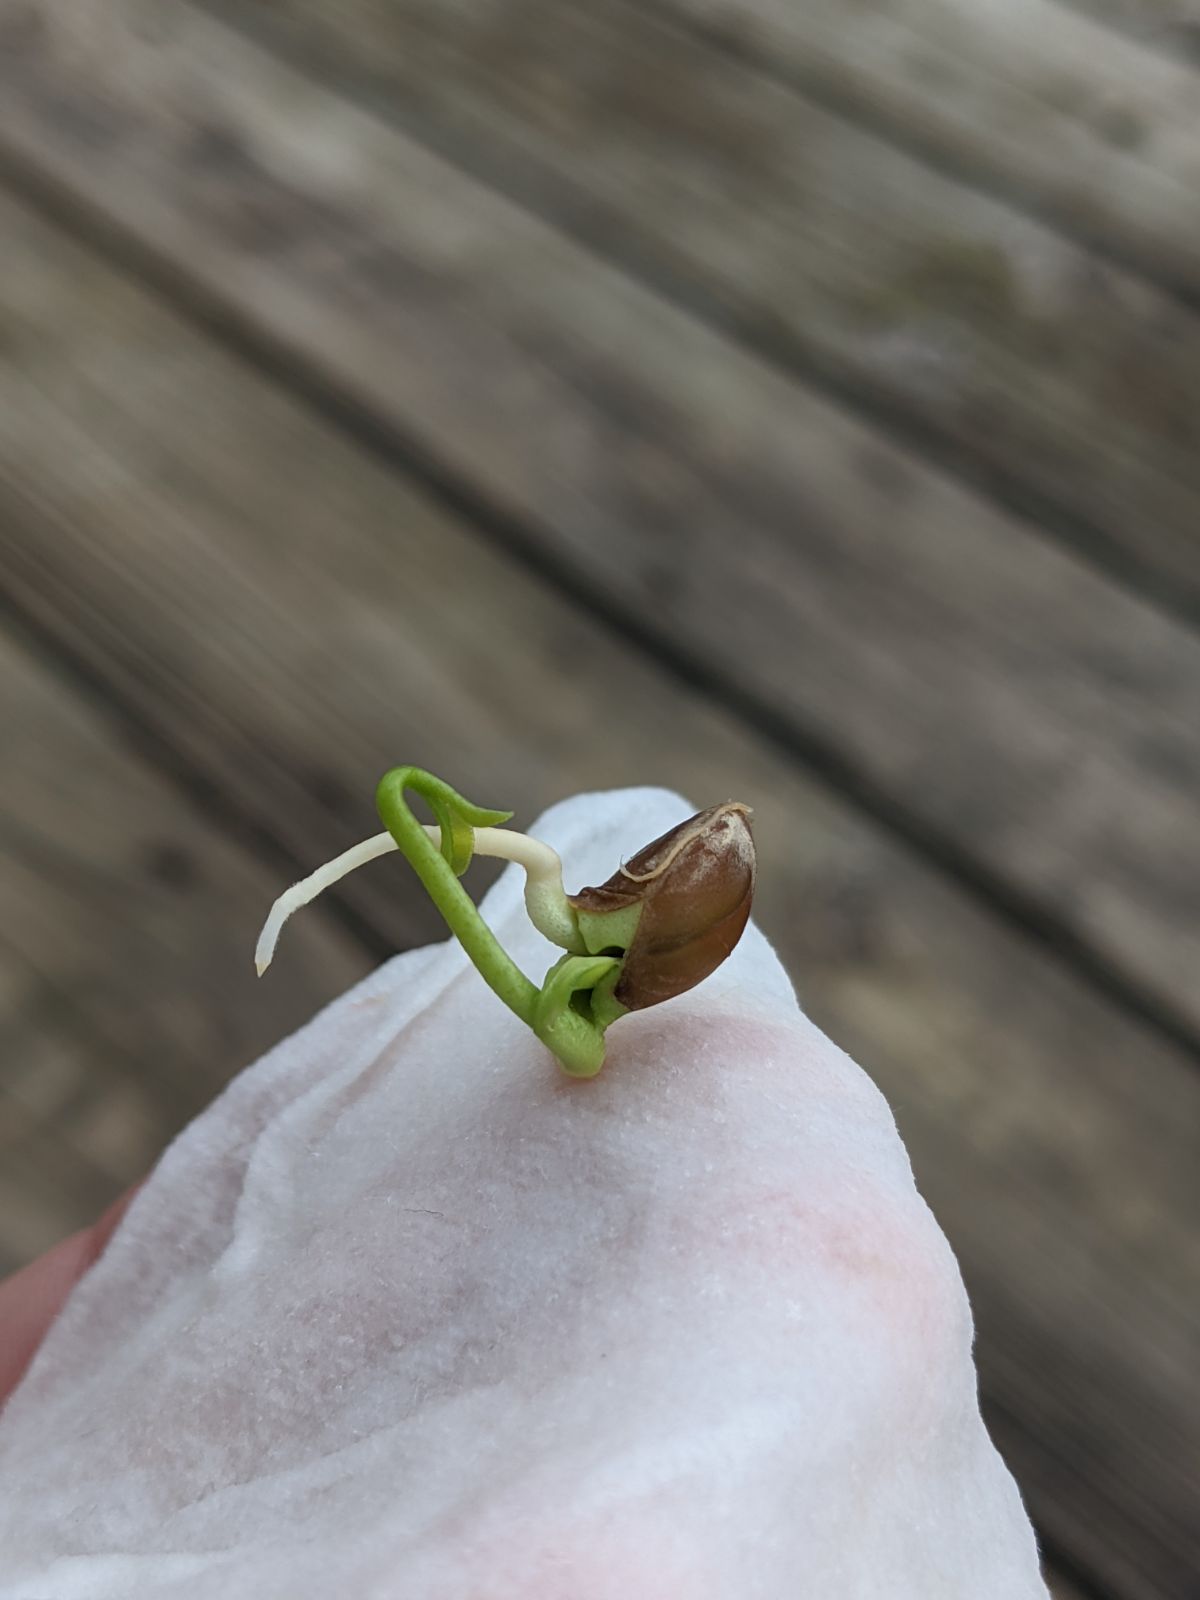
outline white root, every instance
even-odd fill
[[[563,889],[561,860],[550,846],[512,830],[485,827],[472,830],[475,854],[515,862],[526,871],[525,904],[531,920],[544,936],[569,951],[583,952],[576,920]],[[351,871],[399,848],[390,833],[384,832],[355,845],[286,890],[272,905],[255,948],[255,965],[259,977],[270,966],[283,925],[298,910]],[[435,845],[440,845],[440,827],[424,824],[425,833]]]

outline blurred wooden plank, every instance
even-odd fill
[[[445,482],[558,574],[856,793],[862,802],[1146,1014],[1193,1043],[1200,1020],[1194,794],[1200,781],[1200,641],[1089,568],[702,326],[417,145],[189,8],[160,4],[145,36],[108,11],[104,50],[57,55],[39,30],[11,34],[0,58],[0,142],[13,168],[139,251],[163,281],[370,436]],[[13,287],[36,300],[36,270]]]
[[[38,628],[121,704],[178,771],[223,797],[250,834],[264,830],[309,864],[371,829],[371,786],[385,764],[411,758],[443,771],[480,802],[516,806],[519,819],[565,791],[632,782],[668,782],[701,801],[736,790],[755,805],[762,866],[759,910],[816,1018],[872,1069],[894,1103],[922,1186],[957,1246],[978,1312],[983,1390],[1004,1418],[1008,1454],[1049,1537],[1119,1597],[1154,1600],[1176,1593],[1198,1556],[1190,1476],[1200,1440],[1200,1403],[1189,1384],[1198,1317],[1190,1286],[1200,1250],[1192,1228],[1200,1080],[1187,1060],[1051,961],[921,859],[607,631],[267,383],[49,227],[4,205],[3,358],[0,374],[0,548],[17,603]],[[380,936],[400,938],[415,897],[398,862],[345,881],[342,903]],[[272,984],[295,959],[289,927]]]
[[[250,955],[279,874],[209,825],[127,746],[117,728],[11,637],[0,633],[0,723],[4,777],[0,796],[0,1271],[9,1270],[95,1217],[118,1193],[149,1170],[166,1142],[243,1066],[367,969],[369,958],[324,916],[305,928],[279,986],[256,986]]]
[[[1068,1579],[1056,1573],[1052,1566],[1044,1570],[1050,1590],[1052,1600],[1088,1600],[1083,1591]]]
[[[1163,52],[1179,63],[1200,66],[1200,9],[1194,0],[1060,0],[1071,7],[1126,34],[1135,43]]]
[[[570,230],[767,356],[859,403],[918,449],[1144,578],[1158,595],[1200,613],[1200,316],[1020,214],[945,177],[707,44],[622,0],[343,0],[218,0],[221,13],[437,145],[459,163]]]
[[[975,0],[875,0],[853,5],[834,0],[638,0],[641,9],[689,21],[743,57],[815,94],[945,166],[1039,211],[1045,217],[1193,300],[1200,292],[1200,212],[1195,203],[1200,147],[1200,77],[1186,62],[1146,49],[1057,0],[1004,0],[1004,5],[984,5]]]

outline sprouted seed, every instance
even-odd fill
[[[593,1077],[604,1063],[606,1029],[622,1016],[686,992],[714,971],[735,947],[748,920],[755,882],[755,857],[748,807],[732,801],[702,811],[643,848],[603,885],[566,895],[560,858],[551,847],[527,835],[500,827],[512,814],[473,806],[441,780],[416,767],[389,770],[376,789],[377,808],[387,830],[355,845],[288,889],[272,906],[257,943],[254,959],[259,976],[270,966],[282,926],[294,912],[355,869],[397,849],[408,859],[447,923],[489,986],[541,1039],[571,1076]],[[525,906],[533,926],[565,951],[537,988],[512,961],[458,881],[474,854],[515,862],[526,871]],[[409,789],[424,798],[436,820],[433,825],[419,823],[405,799]]]

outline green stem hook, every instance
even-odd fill
[[[447,924],[493,992],[551,1049],[568,1074],[589,1077],[599,1071],[604,1059],[604,1030],[574,1000],[620,965],[615,959],[567,956],[553,970],[540,991],[511,960],[458,880],[472,859],[474,827],[493,827],[508,820],[512,813],[489,810],[472,805],[442,780],[417,767],[394,767],[379,781],[375,802],[382,822],[416,873]],[[408,789],[423,797],[440,827],[440,847],[434,845],[405,799]]]

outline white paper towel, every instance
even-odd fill
[[[752,925],[732,958],[695,992],[616,1024],[599,1078],[570,1081],[449,943],[397,957],[246,1071],[168,1150],[97,1265],[77,1288],[0,1420],[0,1595],[7,1600],[903,1600],[1023,1600],[1044,1596],[1031,1527],[978,1415],[968,1305],[950,1249],[917,1192],[890,1113],[868,1078],[800,1013],[777,959]],[[619,861],[693,809],[662,790],[576,797],[530,829],[562,853],[569,887],[605,880]],[[519,871],[510,868],[484,903],[486,917],[535,982],[558,954],[525,920]],[[420,892],[399,859],[368,870],[394,872],[397,893]]]

